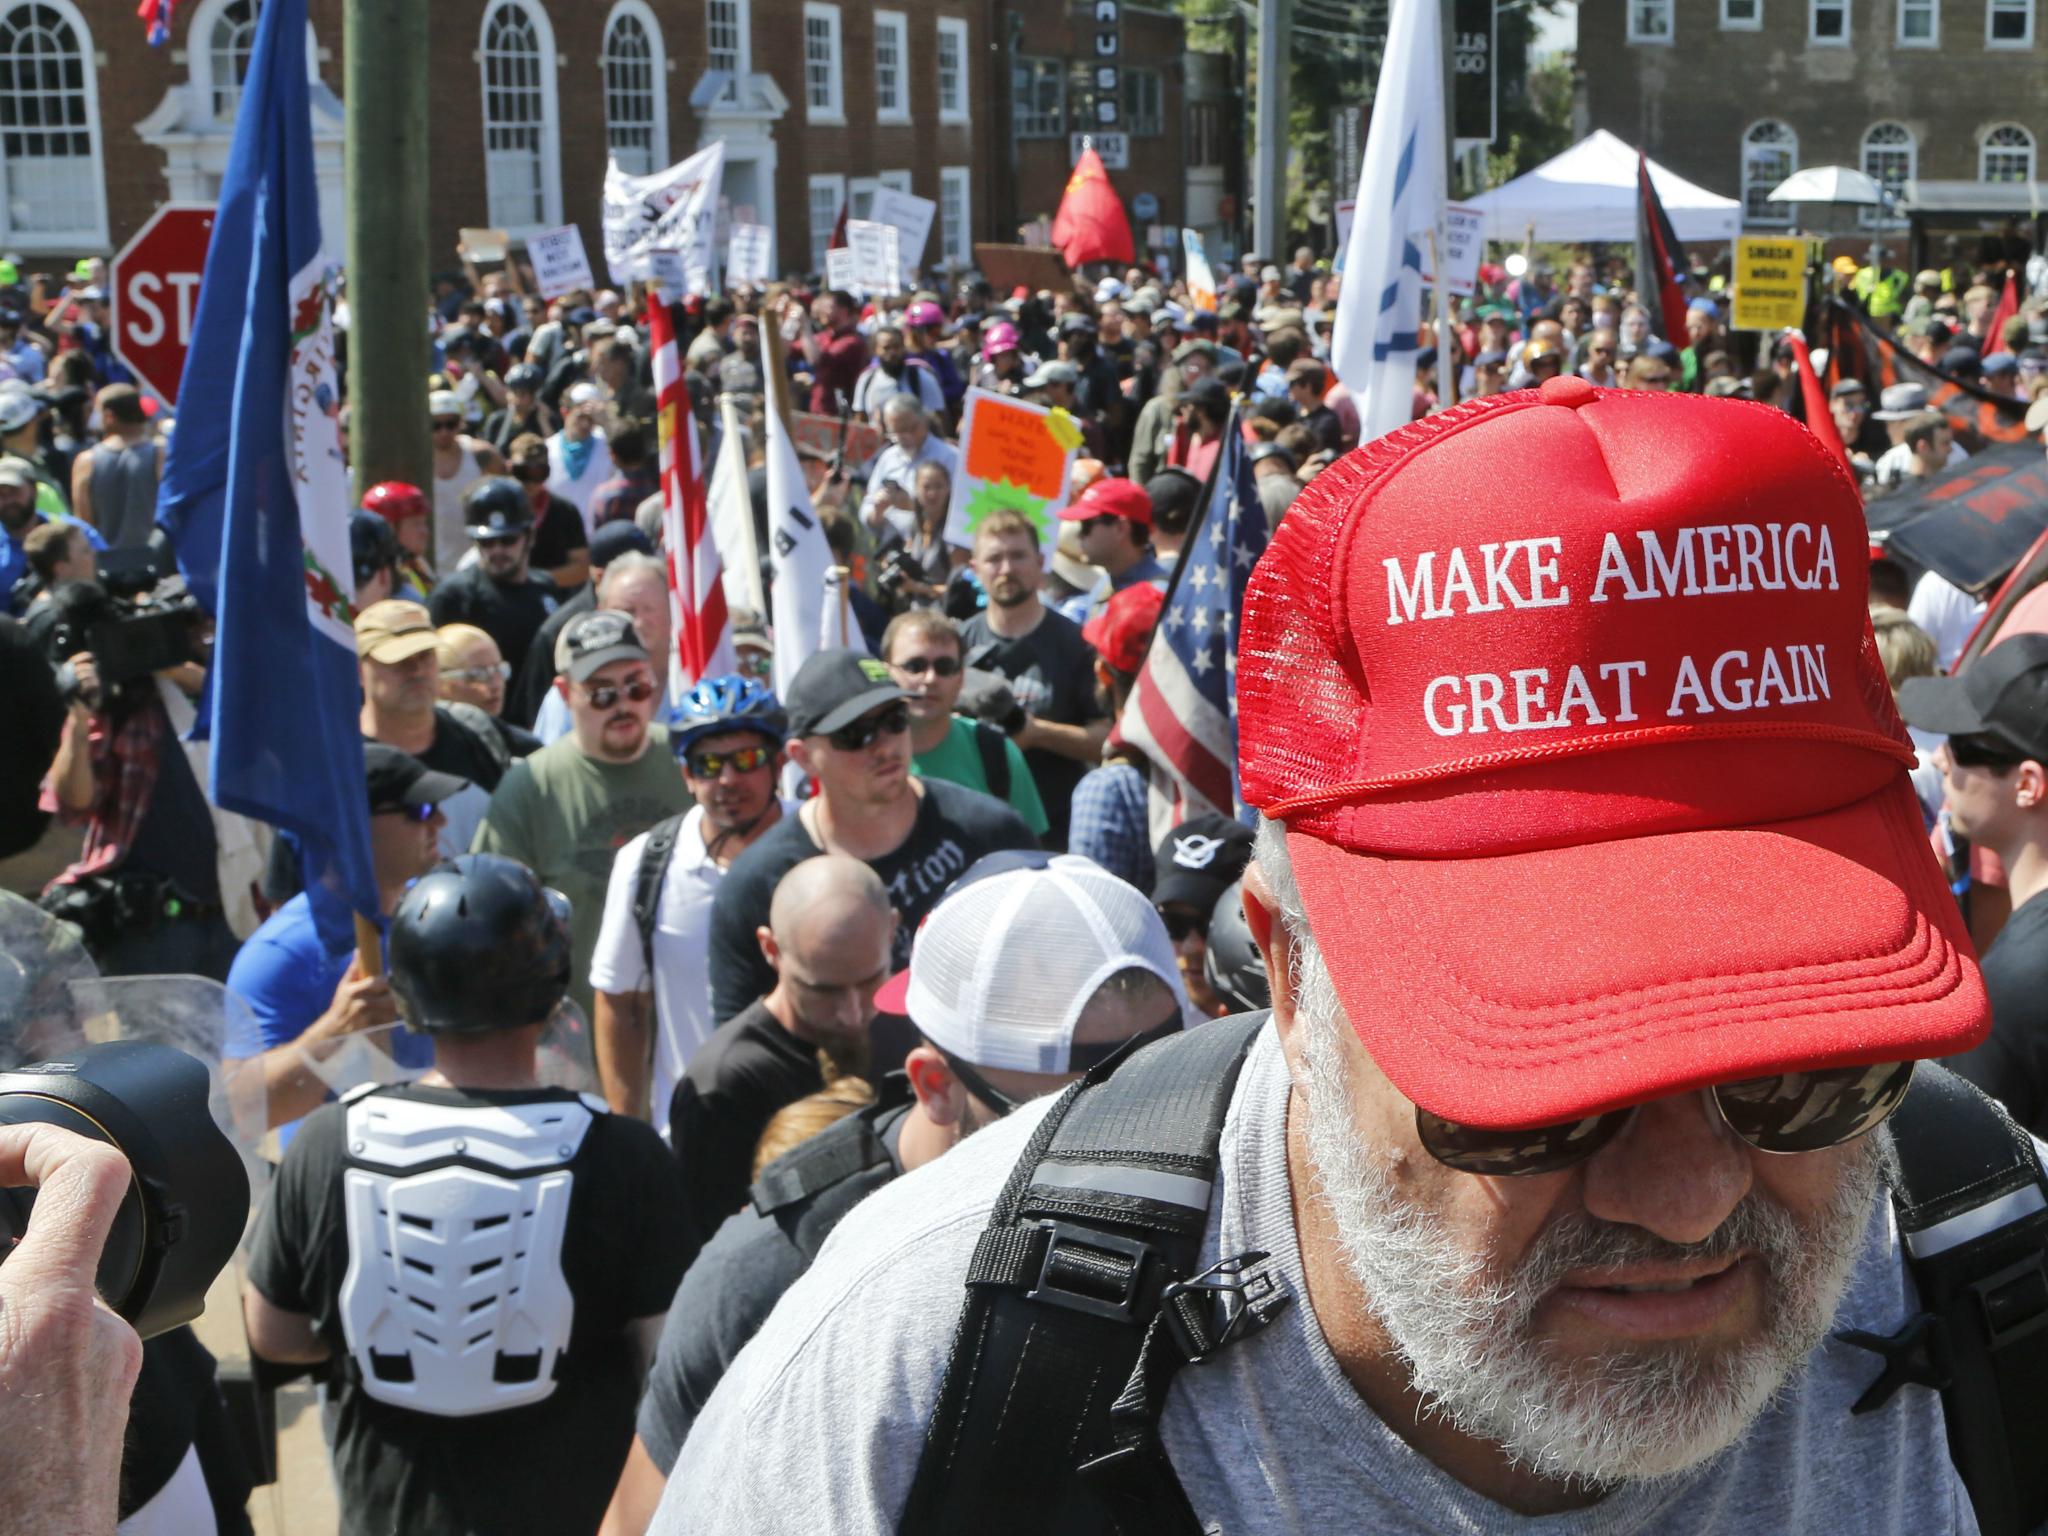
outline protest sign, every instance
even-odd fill
[[[572,224],[538,232],[528,238],[527,248],[541,296],[552,299],[577,289],[593,289],[595,284],[579,228]]]
[[[1742,236],[1734,242],[1731,326],[1738,330],[1778,331],[1802,325],[1806,303],[1806,267],[1809,242],[1798,238]]]
[[[961,424],[959,467],[953,481],[945,534],[948,544],[969,548],[982,519],[999,508],[1020,512],[1039,527],[1042,546],[1049,547],[1057,538],[1057,515],[1068,499],[1069,472],[1081,438],[1068,414],[999,394],[969,389]]]
[[[1484,217],[1480,210],[1447,203],[1442,238],[1445,251],[1444,283],[1448,293],[1458,296],[1474,295],[1482,245]],[[1430,245],[1425,244],[1423,251],[1425,267],[1423,282],[1432,285],[1436,280]]]
[[[1356,199],[1344,199],[1336,202],[1334,206],[1334,214],[1337,245],[1341,264],[1341,253],[1348,243],[1356,207]]]
[[[900,286],[903,291],[913,290],[937,206],[932,200],[889,187],[881,187],[874,193],[870,209],[873,220],[891,227],[899,231],[900,251]]]
[[[807,460],[827,461],[835,454],[843,454],[843,466],[851,472],[864,470],[883,445],[881,434],[871,423],[859,417],[842,417],[798,411],[790,413],[791,433],[801,457]]]
[[[768,226],[746,223],[736,223],[731,227],[726,266],[726,277],[732,284],[747,283],[763,287],[770,279],[770,250],[773,234]]]
[[[648,279],[662,304],[680,303],[690,292],[682,252],[657,250],[647,253]]]
[[[1181,233],[1186,267],[1186,279],[1191,301],[1195,308],[1214,312],[1217,308],[1216,281],[1206,257],[1202,236],[1191,228],[1183,228]]]
[[[505,260],[510,244],[508,233],[502,229],[465,227],[458,231],[458,252],[472,262],[482,264],[497,263]]]
[[[847,248],[854,253],[855,286],[864,294],[870,296],[895,292],[900,268],[890,259],[889,248],[892,227],[870,220],[849,219],[846,226]]]
[[[826,254],[826,281],[829,289],[858,292],[859,286],[855,252],[849,247],[830,248]]]
[[[701,284],[697,291],[708,291],[717,254],[714,242],[724,160],[724,141],[720,139],[674,166],[644,177],[627,176],[614,161],[608,163],[603,192],[603,224],[606,261],[613,281],[620,284],[650,277],[650,252],[659,249],[681,251],[690,281]]]

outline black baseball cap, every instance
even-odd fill
[[[615,518],[598,526],[589,536],[589,550],[592,566],[602,569],[624,554],[631,552],[651,555],[655,552],[652,540],[630,518]]]
[[[1954,736],[1989,735],[2032,758],[2048,764],[2048,634],[2024,633],[2005,639],[1971,661],[1956,676],[1911,678],[1902,683],[1898,691],[1899,710],[1908,723],[1922,730]]]
[[[1217,814],[1193,817],[1174,828],[1158,846],[1152,903],[1156,908],[1179,903],[1198,909],[1206,918],[1226,890],[1242,875],[1250,859],[1254,842],[1252,831],[1233,818]]]
[[[365,771],[371,815],[441,804],[465,788],[471,782],[449,773],[430,769],[417,758],[401,750],[379,742],[364,743]]]
[[[870,655],[849,648],[819,650],[803,663],[790,685],[785,700],[791,735],[797,737],[830,734],[877,708],[907,696],[884,663]]]

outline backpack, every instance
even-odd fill
[[[632,913],[641,944],[645,967],[651,988],[654,971],[653,940],[656,929],[660,896],[686,813],[678,813],[663,820],[650,829],[637,867]]]
[[[1294,1299],[1260,1268],[1267,1255],[1254,1249],[1195,1272],[1216,1175],[1221,1130],[1247,1050],[1270,1015],[1261,1012],[1214,1022],[1098,1065],[1056,1100],[1014,1166],[970,1261],[965,1301],[899,1531],[924,1536],[1005,1536],[1056,1530],[1067,1536],[1200,1536],[1202,1529],[1162,1447],[1157,1427],[1173,1375],[1271,1322]],[[1924,1309],[1889,1337],[1846,1331],[1844,1341],[1882,1356],[1883,1370],[1851,1411],[1873,1412],[1907,1383],[1942,1391],[1951,1457],[1973,1501],[1983,1536],[2018,1536],[2048,1516],[2048,1182],[2030,1137],[1994,1102],[1955,1075],[1924,1061],[1890,1126],[1902,1171],[1892,1198],[1908,1266]]]

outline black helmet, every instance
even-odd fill
[[[393,527],[382,517],[372,512],[355,510],[350,513],[350,540],[355,583],[359,589],[379,571],[395,565],[402,555]]]
[[[537,392],[545,381],[542,371],[536,364],[521,363],[512,367],[506,374],[503,381],[508,389],[524,390]]]
[[[478,1033],[545,1022],[565,995],[571,975],[569,904],[560,894],[546,888],[528,866],[502,855],[465,854],[437,866],[409,887],[392,918],[389,940],[391,982],[408,1025],[431,1032]]]
[[[1271,1007],[1270,985],[1261,952],[1254,940],[1243,908],[1242,880],[1233,883],[1216,902],[1209,923],[1203,969],[1209,987],[1239,1011],[1251,1011]]]
[[[462,499],[464,522],[471,536],[498,536],[526,531],[533,526],[532,508],[525,489],[519,481],[503,475],[481,478],[466,490]]]

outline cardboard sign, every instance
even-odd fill
[[[746,283],[764,287],[770,280],[770,260],[773,231],[767,226],[748,223],[735,223],[730,230],[726,271],[728,281],[734,284]]]
[[[594,289],[595,284],[579,228],[572,224],[539,232],[528,238],[527,249],[542,298],[552,299],[577,289]]]
[[[883,186],[874,193],[870,209],[873,220],[894,228],[899,236],[901,287],[903,291],[913,290],[936,211],[935,201]]]
[[[1186,276],[1191,302],[1195,308],[1213,312],[1218,306],[1215,278],[1206,257],[1203,240],[1198,231],[1184,227],[1181,232],[1186,270]]]
[[[1055,292],[1072,287],[1072,280],[1058,251],[1041,245],[1014,245],[978,242],[973,247],[976,265],[1000,296],[1022,286],[1034,292],[1043,289]]]
[[[895,292],[900,269],[900,261],[891,259],[891,244],[896,243],[900,247],[900,235],[890,226],[871,220],[849,219],[846,226],[847,248],[854,253],[854,282],[856,290],[868,296]]]
[[[1019,511],[1039,527],[1041,548],[1050,548],[1057,538],[1057,516],[1068,500],[1069,472],[1079,444],[1070,419],[1045,407],[972,388],[967,393],[960,435],[960,464],[952,484],[945,536],[950,545],[971,548],[975,531],[990,512],[1002,508]]]
[[[1733,286],[1731,325],[1736,330],[1778,331],[1802,325],[1806,303],[1806,273],[1808,242],[1794,238],[1741,236],[1734,241]]]
[[[460,253],[473,263],[485,264],[503,262],[511,244],[506,230],[490,228],[461,228],[458,233]]]
[[[1468,297],[1474,295],[1483,238],[1483,214],[1478,210],[1457,205],[1446,205],[1442,238],[1445,250],[1444,281],[1448,294]],[[1427,284],[1435,283],[1435,272],[1426,269],[1422,280]],[[1429,246],[1424,244],[1425,269],[1431,266]],[[1344,224],[1347,239],[1350,220],[1346,217]]]
[[[858,293],[859,287],[856,254],[850,247],[829,248],[826,254],[826,284],[829,289]]]
[[[646,254],[648,279],[660,301],[665,304],[681,303],[688,295],[689,289],[683,254],[677,251],[651,251]]]
[[[791,415],[792,436],[802,457],[807,460],[826,461],[834,454],[843,451],[845,465],[849,471],[862,471],[880,450],[883,440],[879,430],[860,417],[850,417],[843,424],[840,417],[794,411]]]

